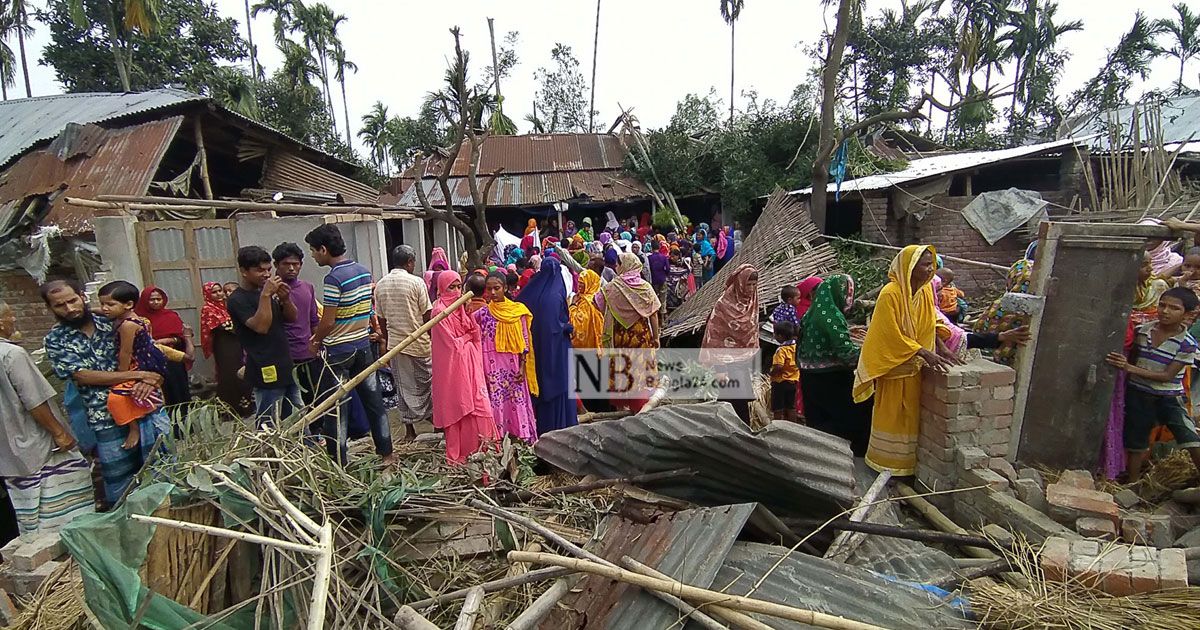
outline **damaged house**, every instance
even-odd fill
[[[0,125],[7,130],[0,138],[0,298],[14,306],[27,339],[40,339],[54,323],[37,295],[37,283],[50,278],[74,278],[85,284],[100,279],[123,279],[160,285],[172,296],[172,306],[195,328],[203,281],[236,281],[233,259],[239,241],[230,216],[251,209],[223,200],[240,199],[297,201],[319,205],[306,213],[335,215],[377,207],[378,192],[353,178],[359,168],[221,106],[209,98],[171,88],[138,93],[69,94],[0,102]],[[193,204],[183,206],[128,202],[145,197]],[[292,241],[298,230],[285,234]],[[267,243],[243,237],[244,242]]]

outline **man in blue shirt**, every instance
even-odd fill
[[[330,366],[342,381],[346,381],[369,367],[375,359],[370,340],[370,321],[373,310],[373,279],[369,270],[346,256],[346,245],[336,225],[326,224],[313,229],[304,238],[316,263],[331,268],[324,280],[322,292],[323,314],[312,337],[312,349],[315,354],[323,348]],[[387,466],[395,460],[386,409],[383,402],[378,379],[372,376],[358,385],[355,390],[365,408],[376,452]],[[340,458],[343,454],[346,437],[346,420],[349,416],[349,398],[343,398],[337,437]]]
[[[170,430],[170,420],[162,408],[148,414],[138,422],[143,436],[136,449],[123,449],[129,426],[117,426],[108,410],[107,399],[109,387],[128,381],[136,381],[134,397],[145,397],[162,385],[162,377],[154,372],[137,371],[117,372],[116,339],[111,321],[91,312],[81,287],[76,282],[57,280],[41,285],[40,294],[58,322],[44,339],[47,356],[56,375],[63,380],[74,382],[87,415],[87,421],[96,438],[96,455],[101,467],[107,504],[111,505],[117,502],[150,453],[159,435],[166,435]]]

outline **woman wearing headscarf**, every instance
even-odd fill
[[[519,245],[520,249],[527,254],[531,253],[532,249],[538,246],[539,242],[535,234],[528,234],[522,238]]]
[[[1152,239],[1147,242],[1145,248],[1150,260],[1153,275],[1161,278],[1173,276],[1183,262],[1183,256],[1173,251],[1174,242],[1160,239]],[[1139,225],[1153,225],[1162,226],[1163,222],[1154,218],[1147,218],[1138,222]]]
[[[986,310],[974,327],[975,332],[986,333],[1001,333],[1028,325],[1028,316],[1021,313],[1008,312],[1002,307],[1002,295]],[[1037,246],[1036,239],[1027,248],[1024,256],[1013,264],[1007,276],[1006,293],[1027,293],[1034,268]],[[993,361],[1010,366],[1015,356],[1015,348],[1006,346],[995,351],[992,356]]]
[[[601,288],[601,277],[590,269],[584,269],[579,276],[579,288],[569,307],[570,320],[574,330],[572,337],[572,345],[576,348],[601,348],[601,338],[603,330],[604,320],[603,315],[595,305],[595,297]]]
[[[212,358],[215,364],[216,394],[219,399],[241,416],[248,415],[253,409],[252,391],[238,375],[238,370],[243,366],[243,350],[234,330],[231,319],[226,307],[224,290],[218,282],[206,282],[204,286],[205,302],[200,316],[201,336],[201,345],[204,356]]]
[[[601,347],[651,350],[659,348],[660,314],[661,304],[650,283],[641,277],[641,262],[632,254],[622,254],[613,280],[606,285],[595,297],[596,307],[603,316]],[[644,362],[635,362],[631,379],[636,383],[649,383],[656,375],[656,369],[652,374]],[[641,408],[649,397],[649,390],[641,387],[640,398],[614,401],[614,405],[636,411]]]
[[[690,262],[683,257],[681,248],[677,245],[670,248],[669,262],[666,280],[666,309],[669,311],[679,307],[688,296],[688,281],[691,277]]]
[[[468,457],[500,439],[488,400],[487,384],[484,377],[480,327],[461,307],[439,322],[431,331],[431,340],[433,373],[439,377],[433,380],[433,425],[445,433],[447,460],[452,463],[465,463]],[[444,271],[437,279],[439,296],[432,309],[433,317],[447,309],[461,294],[462,280],[456,271]]]
[[[701,347],[700,359],[702,364],[712,367],[713,371],[741,383],[750,384],[753,371],[753,357],[759,347],[758,322],[757,270],[749,264],[742,264],[728,276],[723,294],[716,303],[707,321]],[[724,398],[732,404],[743,422],[750,424],[749,400],[744,398]]]
[[[527,220],[527,226],[525,227],[523,235],[528,236],[532,234],[538,230],[537,221],[534,217]]]
[[[854,305],[854,281],[849,275],[837,274],[826,279],[817,286],[813,293],[810,306],[802,317],[796,354],[800,377],[800,387],[806,419],[809,427],[847,439],[855,456],[861,457],[866,454],[870,432],[872,405],[869,401],[855,402],[853,395],[854,373],[859,357],[859,348],[853,341],[845,315]]]
[[[592,218],[586,216],[581,222],[581,226],[578,233],[583,239],[585,243],[589,243],[595,240]]]
[[[567,295],[562,279],[560,263],[555,258],[548,258],[542,262],[541,268],[518,298],[533,315],[530,330],[534,350],[538,389],[533,398],[538,437],[548,432],[577,425],[577,404],[570,391],[569,382],[570,353],[573,328],[568,310]]]
[[[485,283],[488,305],[473,314],[482,332],[482,363],[487,385],[492,412],[501,432],[531,444],[537,440],[537,426],[533,408],[532,395],[538,392],[534,351],[530,330],[532,314],[524,304],[510,300],[505,293],[505,277],[498,273],[491,273]]]
[[[423,278],[427,289],[431,295],[435,293],[437,284],[434,281],[437,273],[441,271],[446,271],[450,269],[449,262],[446,252],[442,247],[434,247],[431,253],[430,263],[427,271],[423,272]]]
[[[576,223],[572,220],[567,220],[564,226],[563,237],[564,240],[571,240],[577,233]]]
[[[889,282],[880,292],[856,368],[853,392],[854,402],[864,402],[874,394],[873,416],[866,463],[877,471],[889,470],[896,476],[909,476],[915,473],[921,404],[921,368],[926,365],[943,370],[947,360],[939,356],[936,338],[937,311],[931,283],[934,272],[936,251],[931,246],[909,245],[896,255],[889,268]]]
[[[185,338],[187,334],[182,320],[176,312],[167,308],[169,298],[163,290],[154,286],[147,286],[142,292],[134,311],[149,322],[151,335],[155,343],[181,351],[185,350],[187,343]],[[162,387],[164,402],[167,406],[191,402],[188,372],[190,361],[181,362],[169,361],[167,365],[167,372]]]
[[[649,212],[643,212],[640,216],[638,226],[636,233],[639,240],[645,239],[645,238],[653,229],[651,224],[652,218]]]
[[[695,245],[698,250],[702,260],[702,274],[701,285],[711,280],[714,274],[714,268],[717,254],[709,239],[707,229],[699,229],[695,236]],[[707,224],[701,224],[702,228]]]
[[[606,211],[606,220],[605,228],[611,232],[616,232],[620,229],[620,224],[617,220],[614,213],[611,211]]]

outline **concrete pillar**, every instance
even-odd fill
[[[344,230],[352,229],[354,233],[355,251],[355,260],[370,269],[375,278],[381,277],[388,272],[389,266],[386,251],[386,240],[383,221],[375,218],[340,226]]]
[[[141,287],[146,284],[142,269],[136,235],[137,219],[131,216],[95,216],[92,220],[96,242],[102,261],[102,271],[107,273],[107,278],[111,280],[125,280]]]
[[[427,269],[428,250],[426,241],[424,219],[406,219],[402,221],[402,236],[403,242],[413,248],[416,254],[416,264],[415,271],[422,272]]]

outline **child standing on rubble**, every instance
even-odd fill
[[[797,421],[796,399],[800,374],[796,362],[796,346],[797,328],[795,324],[787,321],[774,322],[774,336],[779,345],[773,356],[770,374],[772,384],[771,389],[771,406],[775,420]]]
[[[1188,331],[1185,321],[1190,313],[1200,307],[1200,300],[1192,290],[1176,286],[1162,294],[1158,306],[1158,319],[1136,327],[1132,353],[1128,359],[1121,353],[1109,353],[1105,360],[1111,365],[1129,374],[1125,403],[1124,446],[1128,454],[1125,483],[1139,482],[1148,451],[1151,432],[1158,425],[1166,426],[1174,436],[1178,447],[1187,449],[1195,465],[1200,469],[1200,439],[1182,402],[1184,368],[1193,363],[1197,355],[1197,342]]]

